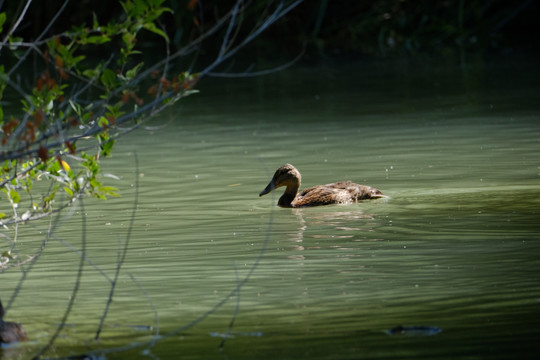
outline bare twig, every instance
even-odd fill
[[[100,323],[96,332],[95,339],[99,339],[100,334],[102,330],[103,325],[113,299],[116,286],[120,272],[121,268],[124,264],[126,255],[129,248],[129,244],[131,237],[132,230],[134,225],[135,217],[138,206],[139,186],[139,171],[138,158],[136,153],[134,154],[135,168],[135,191],[134,202],[130,219],[129,225],[127,231],[123,249],[121,253],[117,263],[115,275],[111,285],[110,293],[105,307],[104,312],[100,320]]]
[[[230,335],[240,309],[240,300],[241,284],[237,268],[235,264],[234,268],[236,277],[237,285],[236,303],[235,310],[232,317],[228,327],[225,333],[219,346],[220,351],[224,347],[226,340]]]
[[[34,359],[38,359],[42,355],[51,347],[56,340],[65,325],[71,311],[77,295],[82,277],[84,266],[84,257],[81,257],[80,260],[74,286],[68,303],[66,309],[58,327],[53,335],[50,339],[47,345],[44,346],[34,357]],[[86,252],[86,215],[84,209],[84,204],[82,198],[80,202],[81,206],[81,252],[84,253]]]
[[[273,68],[259,71],[251,71],[249,69],[241,73],[219,72],[210,72],[206,74],[209,76],[215,77],[230,78],[235,78],[254,77],[266,75],[274,73],[285,70],[293,65],[303,57],[306,47],[305,43],[302,50],[294,59],[287,63]]]
[[[241,49],[251,42],[270,26],[293,9],[300,4],[304,0],[297,0],[293,2],[293,3],[286,7],[284,7],[284,1],[280,1],[280,2],[272,14],[267,17],[265,21],[264,21],[253,29],[252,33],[245,37],[244,40],[237,45],[221,56],[218,56],[214,62],[208,66],[202,71],[200,73],[202,77],[210,72],[216,67],[221,64],[226,60],[233,56]],[[228,37],[224,37],[224,41],[228,41]]]
[[[32,1],[33,0],[27,0],[25,5],[18,18],[13,24],[8,32],[4,38],[3,42],[1,43],[0,44],[0,53],[1,51],[3,46],[7,41],[9,38],[18,27],[20,23],[24,17]]]
[[[64,2],[59,10],[58,10],[53,18],[48,24],[38,37],[37,37],[35,41],[40,41],[54,24],[58,19],[67,6],[70,0],[64,0]],[[7,74],[9,78],[19,66],[25,61],[27,57],[30,53],[32,49],[33,48],[29,48],[20,58],[18,62],[13,66]]]
[[[160,330],[159,322],[159,318],[157,310],[150,296],[143,286],[138,282],[132,274],[129,274],[129,276],[132,280],[137,286],[144,294],[148,301],[154,314],[155,331],[154,338],[154,342],[149,346],[152,347],[158,339],[159,334]]]

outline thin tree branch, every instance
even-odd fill
[[[207,75],[209,73],[216,67],[221,64],[226,60],[230,58],[234,55],[241,49],[251,42],[270,26],[293,9],[300,4],[304,0],[297,0],[285,8],[284,8],[284,1],[281,1],[274,11],[260,26],[255,28],[252,33],[245,38],[241,43],[231,49],[225,54],[222,56],[218,56],[214,62],[208,66],[202,71],[200,73],[201,76]]]
[[[67,6],[70,0],[65,0],[63,4],[59,10],[57,12],[53,18],[48,24],[35,41],[37,42],[40,41],[54,24],[65,9]],[[24,62],[31,51],[30,47],[20,58],[18,62],[13,66],[7,74],[9,78],[17,68]]]
[[[155,331],[154,338],[154,342],[149,346],[152,347],[158,339],[159,333],[160,331],[159,318],[157,310],[152,300],[152,299],[146,290],[135,278],[132,274],[129,274],[129,276],[132,280],[137,286],[144,294],[147,299],[154,314]]]
[[[129,224],[126,235],[126,239],[124,243],[123,251],[121,253],[117,263],[115,275],[111,285],[110,293],[108,299],[95,336],[95,340],[98,340],[106,317],[113,299],[116,286],[122,265],[124,264],[126,255],[129,248],[129,244],[134,224],[136,212],[138,207],[139,185],[139,169],[138,158],[137,153],[134,154],[135,166],[135,191],[134,202]]]
[[[305,53],[306,48],[306,44],[304,43],[303,49],[294,59],[287,63],[273,68],[259,71],[250,71],[249,69],[244,72],[240,73],[220,72],[211,72],[207,73],[208,76],[226,78],[236,78],[253,77],[262,76],[285,70],[293,65],[302,58]]]
[[[229,337],[232,331],[232,330],[240,309],[240,300],[241,284],[238,272],[238,270],[235,263],[234,267],[237,284],[236,304],[234,312],[228,327],[226,331],[218,348],[222,350],[224,346],[226,341]]]
[[[45,345],[33,359],[37,359],[47,351],[53,344],[56,340],[65,325],[70,314],[77,295],[82,277],[84,266],[85,258],[81,256],[79,264],[74,287],[73,287],[69,302],[60,323],[52,337],[50,339],[47,345]],[[81,200],[81,252],[86,253],[86,216],[82,199]]]
[[[27,0],[27,1],[20,15],[13,25],[12,26],[4,38],[3,42],[1,43],[0,44],[0,53],[2,49],[4,44],[6,43],[9,38],[18,27],[20,23],[24,17],[32,1],[33,0]]]

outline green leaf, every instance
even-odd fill
[[[112,150],[112,149],[114,145],[114,140],[109,140],[105,142],[101,145],[101,147],[103,156],[108,156]]]
[[[94,11],[93,14],[93,29],[97,29],[99,28],[99,24],[96,13]]]
[[[132,8],[131,15],[135,17],[137,17],[142,16],[147,9],[148,9],[148,5],[142,0],[134,0],[134,8]]]
[[[0,34],[3,30],[3,24],[5,23],[7,16],[6,18],[6,13],[4,12],[2,13],[0,13]]]
[[[98,45],[106,43],[110,41],[111,40],[109,36],[103,35],[96,35],[94,36],[90,36],[83,40],[81,40],[81,43],[84,44],[96,44]]]
[[[114,187],[109,186],[105,186],[100,189],[100,190],[110,196],[114,196],[118,197],[119,196],[117,193],[118,189]]]
[[[131,69],[126,72],[126,78],[130,80],[131,79],[135,77],[144,64],[145,63],[141,62]]]
[[[19,194],[16,190],[12,189],[9,191],[9,195],[11,199],[15,204],[19,203],[20,199],[20,195]]]
[[[112,70],[107,68],[103,72],[100,79],[102,83],[105,87],[110,88],[114,87],[115,83],[116,75]]]
[[[135,44],[136,40],[136,37],[134,33],[129,32],[125,32],[122,36],[122,39],[127,48],[131,50]]]
[[[0,256],[11,260],[14,260],[16,257],[15,258],[11,252],[11,250],[7,250],[3,252],[2,253]]]
[[[49,207],[50,203],[54,200],[56,193],[57,189],[53,189],[47,196],[43,198],[43,209],[45,210]]]
[[[98,121],[98,125],[103,128],[103,127],[107,127],[109,124],[109,122],[107,118],[103,116],[102,115]]]
[[[23,41],[23,39],[22,37],[18,37],[10,36],[9,39],[10,46],[10,50],[14,51],[19,47],[15,45],[12,44],[17,43],[19,43]]]
[[[123,8],[125,13],[129,15],[134,7],[133,3],[129,0],[125,1],[120,1],[120,3]]]
[[[58,161],[51,161],[49,164],[48,169],[47,169],[50,173],[54,174],[58,173],[61,169],[61,167]]]
[[[94,188],[99,188],[101,185],[97,179],[93,178],[91,179],[90,180],[90,185]]]
[[[85,59],[85,57],[86,56],[83,55],[79,56],[72,58],[69,64],[68,64],[71,68],[71,66],[75,66],[81,61]]]
[[[64,191],[71,197],[73,197],[73,192],[70,188],[66,187],[64,187]]]
[[[75,103],[70,99],[68,101],[70,106],[75,112],[80,118],[82,111],[81,106],[79,104]]]
[[[86,77],[90,79],[97,78],[97,76],[101,73],[102,69],[102,65],[101,64],[96,67],[92,69],[87,69],[82,72],[82,74]]]
[[[148,30],[162,37],[168,42],[169,42],[169,39],[167,35],[161,29],[157,28],[155,24],[151,22],[148,22],[143,24],[143,27]]]

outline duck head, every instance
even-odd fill
[[[262,196],[269,193],[275,189],[283,186],[287,187],[286,193],[296,196],[296,194],[300,186],[301,181],[301,177],[300,173],[292,164],[286,164],[277,169],[273,177],[267,186],[258,196]]]

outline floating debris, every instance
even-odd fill
[[[416,326],[418,325],[410,326],[403,326],[399,325],[399,326],[393,328],[386,331],[387,335],[394,335],[417,336],[430,336],[438,334],[442,332],[441,328],[434,326]]]

